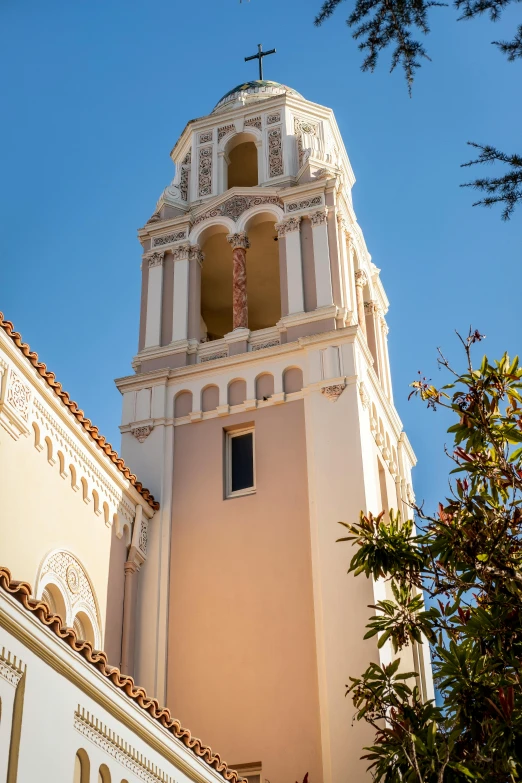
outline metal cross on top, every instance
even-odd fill
[[[251,60],[258,59],[259,63],[259,79],[263,81],[263,69],[262,58],[269,55],[276,53],[276,48],[265,52],[262,51],[262,44],[258,44],[258,53],[254,55],[244,58],[245,62]]]

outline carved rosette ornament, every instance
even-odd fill
[[[278,233],[279,238],[285,237],[289,233],[300,230],[301,216],[296,217],[294,216],[275,224],[275,227]]]
[[[322,196],[318,195],[308,199],[297,202],[287,203],[285,207],[286,212],[292,212],[309,208],[316,206],[320,206],[322,203]]]
[[[141,443],[147,438],[152,431],[153,427],[149,425],[145,425],[147,426],[142,426],[136,427],[131,430],[133,436]]]
[[[321,393],[326,397],[328,401],[332,402],[336,402],[345,389],[345,384],[336,384],[321,388]]]
[[[233,249],[233,329],[244,328],[248,328],[247,278],[246,277],[246,251],[250,245],[247,235],[245,233],[239,232],[227,236],[227,240]]]
[[[163,251],[157,251],[152,253],[152,254],[148,256],[148,265],[150,269],[157,266],[161,266],[163,263],[165,252]]]
[[[310,219],[313,227],[320,225],[326,224],[327,220],[328,212],[327,208],[314,212],[310,215]]]

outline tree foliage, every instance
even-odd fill
[[[363,55],[362,70],[374,72],[379,56],[386,48],[391,47],[391,72],[400,64],[404,72],[410,96],[416,71],[425,59],[430,59],[420,37],[429,34],[429,11],[434,7],[448,6],[448,3],[431,0],[354,0],[354,6],[346,21]],[[508,155],[491,146],[468,142],[482,151],[478,158],[463,165],[464,167],[479,164],[500,162],[508,165],[508,171],[495,177],[480,178],[462,185],[483,191],[487,195],[473,204],[490,207],[497,203],[505,205],[501,216],[505,220],[510,218],[517,203],[522,200],[522,157],[518,155]],[[519,0],[453,0],[453,5],[460,13],[459,20],[472,19],[487,12],[492,22],[497,21],[506,6]],[[522,25],[519,25],[511,41],[492,41],[511,63],[522,57]],[[321,8],[315,19],[315,24],[319,26],[334,13],[344,0],[324,0]]]
[[[377,635],[379,647],[389,640],[397,653],[409,646],[431,642],[434,678],[444,706],[423,699],[414,673],[400,672],[400,657],[386,667],[372,663],[360,678],[351,678],[347,691],[352,697],[358,720],[366,720],[375,730],[375,741],[365,754],[376,782],[463,783],[470,780],[497,783],[514,783],[522,778],[522,368],[506,355],[492,363],[485,356],[477,369],[472,364],[472,346],[483,338],[477,331],[462,340],[468,366],[460,375],[441,354],[439,361],[452,376],[451,382],[439,389],[420,376],[412,390],[433,409],[447,408],[457,420],[448,430],[455,442],[448,455],[454,464],[450,494],[431,517],[415,505],[418,527],[390,512],[390,519],[362,515],[358,524],[342,523],[349,533],[340,539],[356,545],[349,569],[360,577],[389,580],[393,598],[376,603],[365,639]],[[422,589],[430,596],[426,605],[422,597]]]

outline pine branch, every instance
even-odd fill
[[[474,203],[473,207],[479,205],[490,207],[498,203],[505,205],[502,214],[502,220],[509,220],[518,202],[522,200],[522,156],[516,154],[508,155],[489,145],[484,146],[473,142],[467,142],[471,146],[481,151],[478,158],[461,165],[462,168],[480,164],[504,163],[511,168],[508,172],[498,177],[480,178],[468,183],[463,183],[460,187],[471,187],[486,194],[484,198]]]
[[[497,41],[491,42],[495,45],[498,46],[503,54],[507,55],[508,60],[512,62],[519,58],[522,58],[522,25],[519,25],[518,29],[514,38],[512,41]]]
[[[430,31],[428,24],[428,11],[431,7],[447,5],[433,0],[356,0],[355,7],[347,21],[348,26],[354,29],[353,38],[360,41],[359,48],[365,55],[362,66],[363,71],[374,71],[381,51],[394,44],[391,61],[391,72],[400,64],[404,71],[410,95],[416,69],[420,67],[422,59],[430,59],[422,43],[413,37],[417,30],[426,36]],[[333,13],[342,0],[326,0],[314,22],[318,26]]]
[[[459,20],[472,18],[481,14],[489,11],[491,21],[497,21],[505,7],[510,4],[513,0],[455,0],[455,8],[464,10]],[[516,3],[521,0],[515,0]]]

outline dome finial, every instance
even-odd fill
[[[263,81],[263,67],[262,58],[269,55],[276,53],[276,48],[265,52],[262,51],[262,44],[258,44],[258,53],[254,55],[250,56],[244,58],[245,62],[251,60],[258,59],[259,63],[259,80]]]

